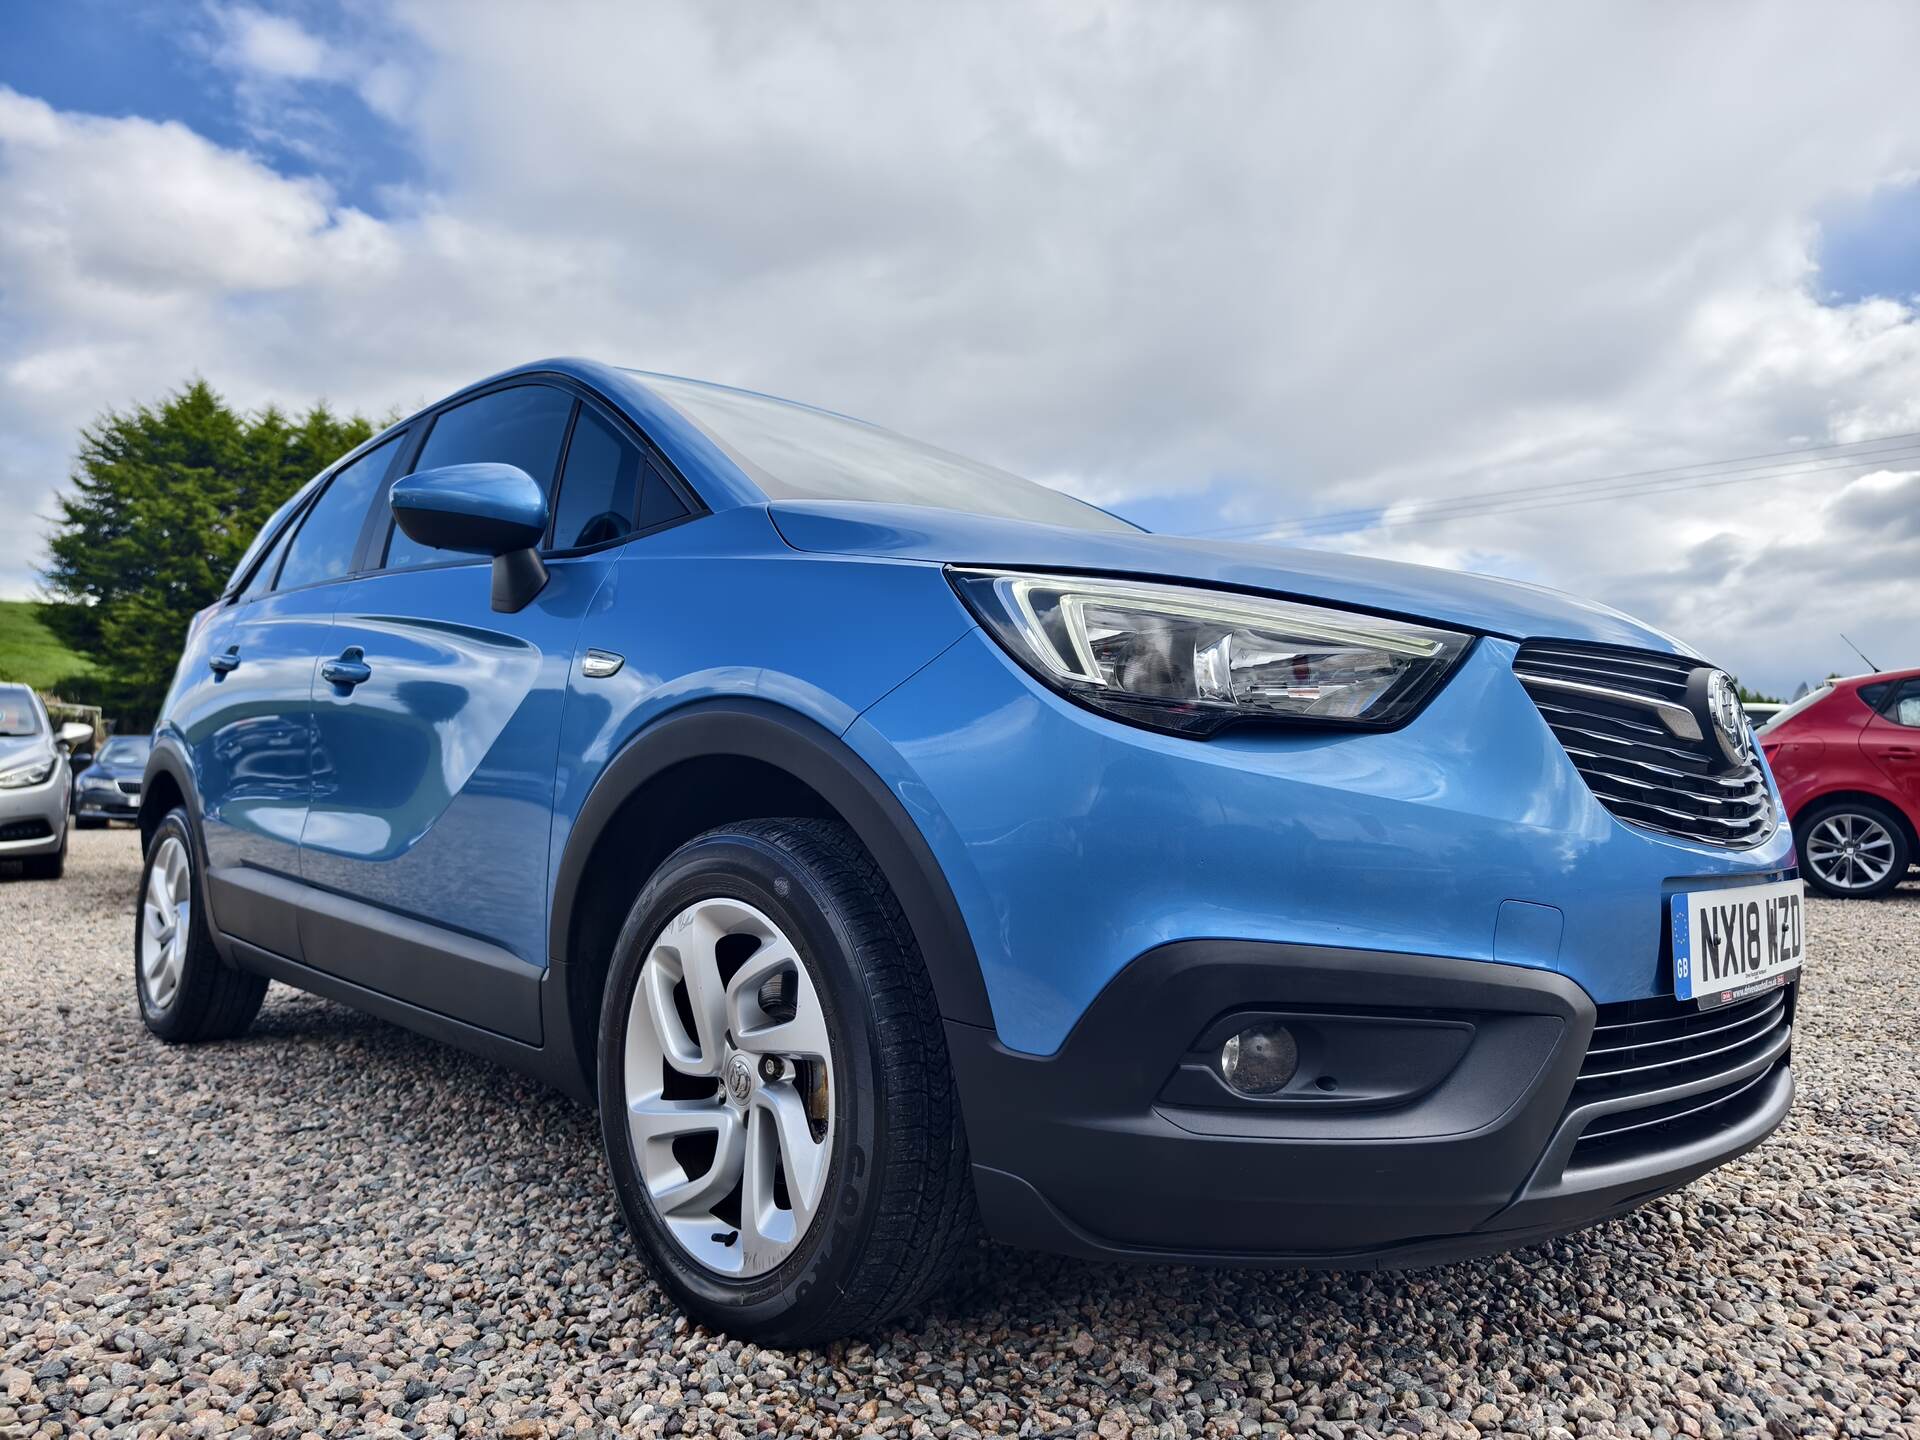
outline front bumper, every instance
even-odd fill
[[[54,776],[40,785],[14,789],[0,789],[0,859],[18,859],[57,853],[65,842],[68,791],[63,781],[64,772],[56,768]]]
[[[1794,1090],[1789,1061],[1792,991],[1730,1025],[1655,1000],[1600,1008],[1565,976],[1517,966],[1402,954],[1268,943],[1196,941],[1166,945],[1134,961],[1103,991],[1059,1050],[1045,1058],[1006,1049],[984,1028],[949,1022],[948,1043],[966,1112],[978,1197],[989,1232],[1006,1243],[1097,1258],[1358,1268],[1433,1263],[1513,1247],[1589,1224],[1680,1186],[1757,1144],[1784,1119]],[[1205,1067],[1220,1033],[1251,1011],[1335,1038],[1302,1051],[1302,1084],[1265,1103],[1237,1098]]]
[[[100,786],[88,786],[83,782],[76,785],[74,812],[79,818],[137,821],[140,802],[140,794],[126,792],[116,783],[110,787]]]

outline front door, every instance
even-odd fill
[[[315,687],[315,793],[303,836],[302,874],[315,891],[300,919],[306,962],[374,991],[531,1044],[542,1040],[539,987],[546,968],[549,845],[561,712],[581,621],[618,551],[632,497],[591,497],[571,466],[563,480],[613,534],[549,552],[547,586],[515,614],[491,609],[489,563],[422,547],[389,525],[368,556],[373,569],[343,587],[320,676]],[[412,469],[485,461],[517,465],[541,483],[556,514],[571,511],[559,476],[579,399],[567,390],[522,382],[463,402],[436,415]]]

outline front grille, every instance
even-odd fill
[[[118,784],[119,789],[126,794],[132,796],[137,796],[141,793],[142,781],[120,780]]]
[[[1591,1041],[1573,1090],[1569,1110],[1604,1100],[1617,1105],[1588,1123],[1574,1144],[1573,1161],[1617,1158],[1622,1146],[1643,1150],[1677,1145],[1691,1134],[1727,1124],[1772,1069],[1743,1073],[1752,1063],[1780,1049],[1790,1036],[1796,986],[1786,986],[1746,1000],[1704,1011],[1669,997],[1600,1006]],[[1663,1093],[1685,1084],[1696,1087],[1679,1098]]]
[[[53,832],[49,822],[41,818],[36,818],[0,824],[0,843],[49,838]]]
[[[1726,847],[1748,847],[1768,838],[1777,824],[1761,770],[1753,758],[1729,771],[1711,733],[1697,739],[1674,733],[1652,702],[1685,710],[1690,678],[1698,663],[1681,656],[1551,641],[1531,641],[1519,648],[1514,671],[1594,794],[1619,819],[1663,834]]]

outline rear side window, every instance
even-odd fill
[[[288,547],[275,588],[283,590],[344,576],[351,568],[357,543],[370,505],[395,451],[396,437],[371,450],[335,474],[305,516]]]
[[[1882,712],[1889,719],[1902,726],[1920,728],[1920,680],[1908,680],[1902,683]]]
[[[461,404],[438,415],[413,469],[419,471],[452,465],[485,462],[510,464],[524,470],[550,496],[574,402],[572,395],[549,386],[525,385],[492,392]],[[418,544],[394,527],[384,563],[389,568],[465,558]]]
[[[287,516],[296,509],[312,490],[313,481],[302,486],[288,499],[273,512],[248,546],[223,589],[223,594],[233,593],[255,560],[271,539],[285,542],[285,533],[278,534]],[[248,587],[249,594],[270,586],[273,560],[260,565]],[[260,578],[265,575],[265,586]]]
[[[241,601],[250,600],[273,590],[276,572],[289,543],[295,527],[289,526],[276,540],[271,550],[261,562],[239,597]]]

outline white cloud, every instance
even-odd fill
[[[0,95],[0,495],[38,506],[80,419],[200,372],[239,399],[410,405],[516,358],[570,351],[725,379],[824,402],[1122,504],[1187,494],[1203,526],[1683,463],[1920,427],[1920,328],[1899,303],[1819,304],[1814,217],[1920,167],[1920,95],[1908,76],[1920,15],[1903,8],[1705,10],[1685,7],[1355,11],[1350,7],[1032,6],[927,7],[427,6],[355,14],[403,32],[404,45],[359,46],[257,10],[225,11],[222,52],[266,127],[346,84],[401,127],[427,178],[381,219],[177,128],[60,114]],[[1541,579],[1643,609],[1752,679],[1781,686],[1843,662],[1833,619],[1849,609],[1889,653],[1920,664],[1916,601],[1859,574],[1848,547],[1920,570],[1920,538],[1849,528],[1859,500],[1841,477],[1372,532],[1340,542]],[[18,589],[33,543],[0,554]]]
[[[293,18],[267,13],[249,6],[237,6],[216,14],[224,38],[218,57],[229,66],[280,79],[303,80],[331,78],[338,67],[328,45]]]

